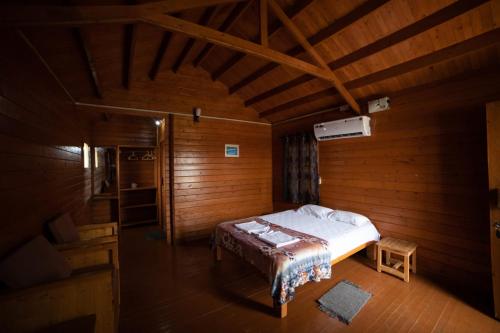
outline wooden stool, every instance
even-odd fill
[[[380,272],[384,271],[401,278],[406,282],[409,282],[410,258],[411,256],[411,270],[416,274],[416,254],[417,244],[410,242],[393,238],[387,237],[377,243],[377,271]],[[404,261],[391,259],[391,252],[404,257]],[[386,250],[386,255],[385,266],[382,262],[382,251]],[[403,265],[403,273],[398,269]]]

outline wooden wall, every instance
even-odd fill
[[[204,118],[198,123],[194,123],[191,117],[175,116],[174,121],[174,159],[175,230],[176,238],[195,238],[209,235],[217,223],[229,220],[272,212],[271,132],[271,126],[250,123],[216,120]],[[240,158],[225,158],[224,144],[240,144]]]
[[[484,103],[500,95],[498,69],[487,73],[479,73],[475,76],[462,77],[444,84],[434,84],[416,89],[411,89],[392,96],[391,111],[371,114],[372,122],[372,137],[326,141],[319,144],[320,173],[323,182],[320,188],[321,204],[329,207],[362,213],[371,219],[383,236],[393,236],[414,241],[419,244],[418,255],[419,272],[460,285],[464,285],[471,290],[490,291],[491,280],[487,201],[487,180]],[[275,209],[285,208],[286,204],[281,203],[281,156],[279,137],[288,132],[313,128],[312,124],[326,120],[327,115],[273,127],[274,143],[273,156],[277,157],[274,161]]]
[[[63,212],[71,211],[77,224],[87,223],[89,217],[88,200],[91,194],[90,169],[84,169],[82,159],[82,145],[84,141],[88,142],[90,129],[87,122],[76,113],[70,101],[34,53],[16,32],[1,31],[2,40],[10,47],[3,48],[0,55],[0,199],[2,216],[0,223],[0,257],[23,242],[41,232],[44,222]]]
[[[105,117],[103,116],[93,121],[92,130],[92,146],[134,145],[145,146],[152,146],[156,145],[156,133],[157,129],[154,123],[153,117],[143,117],[130,115],[110,114]],[[102,109],[99,111],[107,111]]]

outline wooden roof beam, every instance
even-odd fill
[[[95,64],[95,62],[92,56],[86,34],[82,29],[78,28],[73,28],[73,34],[77,43],[80,48],[89,73],[90,79],[96,95],[97,97],[101,98],[103,97],[103,93],[98,74]]]
[[[161,27],[167,30],[187,35],[192,37],[210,42],[240,52],[249,54],[265,60],[276,62],[306,73],[310,74],[328,81],[333,81],[337,80],[331,72],[301,60],[286,55],[282,53],[269,48],[264,47],[258,44],[209,28],[184,20],[167,15],[158,14],[156,15],[143,18],[143,22]]]
[[[212,79],[215,81],[245,58],[246,54],[242,53],[238,53],[232,57],[223,65],[216,70],[212,75]],[[308,5],[315,0],[305,0],[303,1],[298,1],[296,5],[287,9],[286,13],[288,17],[295,17],[301,13]],[[275,23],[271,24],[268,28],[269,40],[282,26],[280,21],[276,21]],[[252,39],[252,42],[258,43],[260,39],[260,35]]]
[[[248,0],[166,0],[149,3],[134,5],[76,6],[31,6],[9,5],[1,6],[0,17],[0,26],[72,26],[101,23],[133,23],[139,21],[143,16],[154,15],[160,13],[171,13],[201,7],[205,7],[222,4],[246,1]]]
[[[352,53],[333,61],[328,64],[332,70],[335,70],[348,65],[385,49],[405,40],[415,36],[434,27],[477,7],[489,0],[458,0],[458,1],[422,19],[380,39],[357,50]],[[253,97],[244,102],[247,107],[294,87],[314,79],[315,78],[311,76],[304,75],[291,81],[285,83]]]
[[[220,26],[218,30],[223,31],[221,32],[226,32],[231,29],[234,25],[246,11],[251,5],[252,1],[245,2],[240,2],[235,5],[229,14]],[[192,64],[196,67],[201,65],[211,53],[215,46],[215,44],[207,43],[197,56],[196,56]]]
[[[500,43],[500,28],[497,28],[477,36],[422,56],[410,60],[377,72],[371,73],[359,78],[349,81],[345,83],[346,88],[353,89],[361,88],[381,81],[402,75],[412,71],[431,66],[437,63],[465,55],[465,54],[496,45]],[[266,117],[279,112],[311,102],[318,99],[331,96],[331,89],[325,89],[315,93],[298,98],[259,113],[259,117]]]
[[[331,74],[332,80],[330,80],[333,85],[340,94],[343,97],[353,110],[360,114],[361,111],[360,106],[349,92],[344,86],[343,84],[330,69],[326,62],[307,40],[307,39],[298,28],[286,15],[278,4],[273,0],[268,0],[269,6],[277,16],[287,28],[300,45],[305,49],[318,64]]]
[[[191,51],[191,50],[194,45],[196,40],[190,37],[188,41],[182,50],[174,65],[172,69],[174,73],[177,73],[179,69],[183,64]],[[214,17],[216,13],[216,6],[212,6],[207,8],[204,12],[202,16],[199,21],[199,24],[204,26],[209,24]]]
[[[347,14],[334,21],[333,23],[321,30],[312,36],[308,38],[308,42],[314,46],[333,36],[337,33],[365,16],[388,2],[390,0],[368,0]],[[263,66],[230,87],[229,88],[229,93],[232,94],[253,82],[279,66],[277,63],[271,63]],[[303,53],[303,48],[299,45],[289,50],[285,53],[291,56],[298,56]]]
[[[267,0],[260,0],[259,6],[260,16],[260,39],[261,45],[265,47],[269,47],[268,32],[268,9]]]
[[[148,75],[150,79],[151,80],[155,80],[158,73],[160,69],[165,55],[167,51],[173,35],[171,31],[168,31],[163,33],[162,39],[154,60],[151,68]]]
[[[123,74],[123,86],[128,89],[131,89],[133,78],[133,69],[134,65],[135,51],[137,36],[137,24],[127,24],[125,27],[125,36],[124,51]]]

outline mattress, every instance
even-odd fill
[[[359,246],[367,242],[380,240],[380,234],[372,223],[369,223],[359,227],[351,224],[338,221],[333,221],[325,219],[320,219],[310,215],[299,213],[293,210],[288,210],[282,212],[266,215],[259,217],[264,220],[277,225],[304,233],[320,238],[328,242],[328,248],[331,255],[331,260],[338,258]]]

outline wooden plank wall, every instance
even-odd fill
[[[148,117],[143,117],[128,115],[108,114],[108,120],[102,119],[93,122],[92,131],[92,145],[97,146],[129,145],[140,146],[152,146],[156,145],[156,127],[152,118]]]
[[[323,181],[321,188],[321,204],[329,207],[362,213],[371,219],[383,236],[393,236],[414,241],[419,244],[418,259],[419,272],[475,290],[489,292],[491,284],[487,199],[487,177],[484,103],[500,95],[498,88],[500,82],[498,69],[473,77],[457,79],[441,85],[435,85],[404,91],[392,97],[391,111],[372,114],[372,137],[321,142],[319,146],[320,173]],[[289,130],[312,128],[312,124],[327,119],[308,119],[298,123],[274,127],[274,156],[280,156],[279,137]],[[275,188],[279,188],[281,161],[278,157],[275,161]],[[279,202],[281,193],[276,191],[274,199]]]
[[[87,203],[91,193],[91,184],[90,169],[84,169],[82,159],[82,143],[89,140],[90,129],[87,122],[78,116],[67,97],[34,53],[16,32],[2,31],[2,39],[9,47],[3,48],[0,54],[0,198],[2,215],[0,226],[0,257],[15,247],[42,231],[43,223],[61,213],[71,211],[77,224],[86,223],[89,219],[89,209]]]
[[[198,123],[194,123],[191,117],[175,116],[174,121],[174,148],[175,158],[174,162],[175,194],[175,228],[176,238],[190,239],[209,235],[217,223],[229,220],[272,212],[271,132],[271,126],[249,123],[216,120],[204,118]],[[224,144],[240,144],[240,158],[225,158]]]

